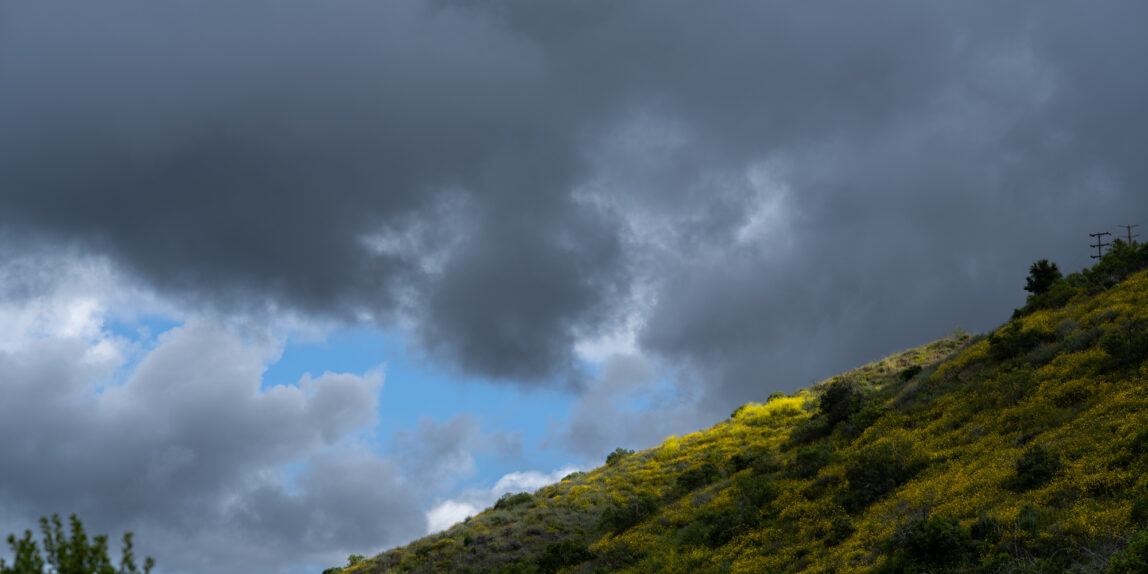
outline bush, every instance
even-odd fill
[[[1038,329],[1022,329],[1021,321],[1015,320],[1003,328],[991,334],[988,339],[989,343],[989,355],[999,361],[1004,361],[1026,353],[1048,339]]]
[[[846,421],[839,426],[843,435],[854,438],[860,436],[864,431],[890,412],[891,408],[886,403],[875,398],[867,398],[863,403],[862,407],[851,415]]]
[[[720,477],[720,470],[712,463],[708,462],[699,467],[688,469],[678,476],[676,480],[676,488],[681,493],[686,493],[708,485],[712,483]]]
[[[748,469],[753,469],[753,473],[766,474],[776,472],[782,469],[783,465],[773,456],[767,452],[759,451],[740,452],[730,457],[733,472],[737,472]]]
[[[801,448],[797,451],[793,460],[786,466],[786,475],[793,478],[808,478],[816,475],[820,469],[837,461],[837,454],[832,445],[824,443]]]
[[[556,573],[566,567],[578,565],[589,560],[593,557],[584,541],[567,539],[549,543],[536,559],[536,566],[541,573]]]
[[[1107,570],[1107,574],[1128,574],[1148,572],[1148,531],[1142,531],[1131,537],[1127,547],[1120,552],[1112,556]]]
[[[1082,276],[1093,289],[1105,289],[1122,281],[1130,275],[1148,266],[1148,242],[1137,246],[1131,246],[1121,239],[1115,239],[1111,248],[1093,267],[1082,272]]]
[[[606,465],[613,465],[625,458],[634,454],[635,451],[631,449],[627,449],[619,447],[607,456],[606,461]]]
[[[848,517],[840,514],[833,518],[829,533],[823,542],[828,546],[835,546],[843,542],[855,533],[856,529],[852,524]]]
[[[654,515],[658,509],[658,501],[654,496],[647,494],[642,494],[621,505],[610,506],[602,514],[600,524],[604,529],[615,534],[619,534],[639,524],[649,517]]]
[[[912,365],[902,370],[899,374],[899,379],[903,382],[907,382],[922,372],[923,368],[919,365]]]
[[[1129,515],[1130,520],[1135,524],[1142,525],[1148,525],[1148,494],[1139,494],[1133,501]]]
[[[827,418],[830,425],[834,425],[848,418],[863,407],[865,395],[858,384],[850,379],[840,378],[832,381],[824,387],[819,402],[819,410]]]
[[[1046,483],[1060,470],[1061,464],[1058,456],[1037,444],[1027,449],[1015,463],[1015,476],[1010,479],[1006,486],[1015,491],[1021,492],[1038,487]]]
[[[753,473],[745,473],[735,476],[734,480],[735,496],[749,506],[760,509],[770,504],[779,494],[778,489],[771,478],[765,475]]]
[[[508,509],[512,507],[533,502],[533,496],[532,494],[524,492],[512,494],[508,493],[503,494],[494,505],[494,509]]]
[[[768,396],[767,400],[767,404],[777,399],[786,398],[787,394],[783,392],[779,391],[774,391]]]
[[[124,533],[120,565],[118,570],[113,567],[108,554],[106,535],[94,536],[90,542],[80,520],[74,515],[70,516],[70,537],[65,537],[62,523],[58,515],[53,515],[50,519],[46,517],[40,519],[40,525],[43,536],[43,557],[40,552],[31,530],[26,530],[22,538],[17,539],[15,535],[8,535],[7,540],[14,555],[14,562],[10,568],[4,560],[0,558],[0,574],[39,574],[47,564],[52,572],[70,574],[139,574],[132,548],[133,533]],[[144,561],[143,572],[148,574],[155,565],[155,560],[148,556]]]
[[[789,446],[801,445],[811,443],[827,436],[833,431],[833,426],[826,417],[818,416],[802,419],[795,425],[790,433],[789,440]]]
[[[1113,368],[1119,368],[1139,363],[1148,357],[1148,329],[1139,321],[1128,321],[1116,328],[1106,332],[1100,340],[1100,345],[1111,358]]]
[[[929,458],[917,451],[909,440],[883,441],[859,451],[846,465],[845,477],[848,481],[848,491],[842,501],[842,505],[852,512],[857,512],[877,501],[911,479],[929,464]]]
[[[909,526],[906,538],[902,541],[903,559],[908,565],[925,568],[946,566],[965,562],[972,554],[972,540],[969,531],[962,527],[956,518],[942,518],[935,515]]]
[[[693,521],[678,530],[676,537],[676,544],[680,546],[695,546],[704,545],[710,548],[717,548],[726,544],[737,536],[760,526],[760,513],[750,508],[732,508],[721,511],[710,511],[700,515]]]

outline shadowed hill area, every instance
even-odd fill
[[[451,528],[342,569],[344,573],[425,572],[988,572],[1145,572],[1148,564],[1148,363],[1148,290],[1148,248],[1120,245],[1092,269],[1063,278],[1050,277],[1006,325],[986,337],[960,333],[835,377],[796,393],[741,407],[725,422],[636,454],[618,450],[604,466],[530,493],[506,495],[493,507]]]

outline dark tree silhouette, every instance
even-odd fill
[[[1032,264],[1024,289],[1030,292],[1034,295],[1039,295],[1048,291],[1057,280],[1061,279],[1062,276],[1060,271],[1055,263],[1051,263],[1046,259],[1042,259]]]

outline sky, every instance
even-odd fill
[[[1140,1],[882,2],[635,1],[126,1],[84,2],[0,0],[0,517],[3,533],[34,527],[39,515],[77,513],[94,532],[135,531],[138,552],[155,556],[163,573],[303,573],[342,563],[350,553],[373,555],[476,513],[505,492],[527,491],[598,464],[616,447],[641,448],[718,423],[740,404],[797,388],[956,330],[991,331],[1023,303],[1028,265],[1046,257],[1070,272],[1090,264],[1090,234],[1148,221],[1148,75],[1143,73],[1148,5]]]

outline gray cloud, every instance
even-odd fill
[[[424,349],[468,375],[528,383],[573,383],[590,396],[598,382],[580,376],[575,344],[621,327],[637,313],[637,350],[674,366],[678,390],[701,420],[776,389],[788,389],[961,327],[990,329],[1022,301],[1023,276],[1030,261],[1049,256],[1068,270],[1087,264],[1087,234],[1135,221],[1148,203],[1144,113],[1148,80],[1138,71],[1146,7],[1136,2],[986,4],[895,1],[874,5],[735,2],[717,8],[685,2],[504,3],[283,3],[226,7],[123,2],[98,7],[7,3],[0,11],[0,228],[25,244],[100,253],[141,281],[167,294],[228,311],[285,309],[351,320],[408,320]]]
[[[348,319],[410,317],[425,349],[468,374],[522,382],[578,380],[573,344],[614,328],[636,285],[654,285],[658,308],[641,338],[648,349],[711,369],[769,368],[781,386],[938,333],[957,319],[983,329],[1017,301],[1013,287],[1025,261],[1046,255],[1080,263],[1080,237],[1144,206],[1143,123],[1137,111],[1147,86],[1135,69],[1143,7],[1129,2],[1082,8],[1066,2],[995,6],[891,1],[880,9],[848,3],[805,5],[732,3],[719,10],[676,2],[543,4],[510,1],[490,4],[278,4],[217,7],[124,2],[101,6],[5,4],[0,65],[0,223],[10,233],[105,254],[148,285],[225,310],[290,308]],[[759,194],[739,180],[761,163],[781,162],[790,196],[767,233],[744,240]],[[829,329],[851,338],[873,323],[886,323],[838,355],[814,357],[811,344]],[[773,349],[793,344],[774,359],[753,360],[742,348]],[[405,239],[372,247],[369,238]],[[721,387],[745,386],[718,374]],[[912,310],[896,292],[914,293]]]

